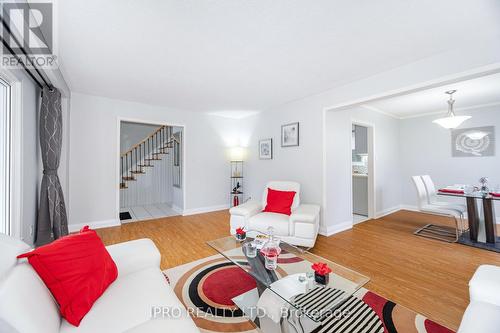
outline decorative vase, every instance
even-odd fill
[[[317,283],[324,286],[328,285],[329,281],[329,274],[322,275],[315,272],[314,276],[315,278],[316,283]]]
[[[238,241],[244,241],[246,238],[246,231],[242,228],[237,228],[236,231],[235,236]]]
[[[332,270],[326,263],[318,262],[319,263],[314,263],[311,267],[314,271],[314,278],[317,284],[324,286],[328,285],[329,281],[329,276],[332,271]]]

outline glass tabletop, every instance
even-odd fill
[[[364,285],[369,281],[368,277],[324,258],[286,243],[280,242],[281,253],[278,258],[278,264],[276,270],[266,270],[264,263],[264,258],[258,249],[255,259],[247,256],[245,244],[255,240],[249,237],[241,243],[232,236],[224,237],[206,243],[226,258],[249,274],[262,286],[276,295],[290,306],[300,311],[314,321],[319,321],[342,304]],[[325,263],[332,269],[327,286],[320,286],[307,280],[314,274],[311,265],[318,262]],[[316,301],[311,302],[312,298]]]
[[[438,195],[456,197],[470,198],[485,199],[496,200],[500,200],[500,196],[495,196],[491,194],[487,194],[479,191],[477,191],[470,193],[456,193],[450,192],[438,191],[437,193]]]

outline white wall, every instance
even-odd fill
[[[345,85],[329,91],[272,108],[263,113],[245,120],[241,136],[250,137],[248,141],[249,153],[246,172],[250,196],[260,198],[264,183],[272,179],[287,179],[299,181],[303,186],[302,201],[323,204],[326,199],[325,176],[327,171],[324,165],[326,159],[323,155],[324,113],[326,109],[351,104],[365,100],[402,92],[462,77],[476,71],[481,67],[489,65],[493,68],[500,68],[500,43],[485,43],[476,45],[469,45],[403,66]],[[280,125],[295,121],[300,121],[300,147],[280,148]],[[271,137],[274,139],[274,160],[258,160],[257,149],[258,140]],[[326,233],[343,217],[329,216],[330,212],[323,212],[321,223],[321,232]],[[392,203],[390,198],[384,198],[382,202],[387,202],[387,207]]]
[[[400,154],[402,163],[401,168],[402,176],[401,181],[403,189],[402,194],[402,204],[410,206],[416,206],[416,196],[411,179],[412,175],[428,174],[432,177],[438,188],[452,184],[478,184],[478,179],[484,176],[489,177],[491,187],[500,186],[500,106],[462,111],[473,117],[465,122],[460,128],[488,126],[495,126],[497,139],[495,156],[487,157],[451,157],[451,132],[431,122],[437,117],[437,115],[405,119],[400,121],[401,129]],[[497,202],[497,216],[499,212],[500,206]]]
[[[160,127],[159,125],[145,124],[129,122],[121,122],[120,139],[120,152],[124,153],[150,135],[156,130]]]
[[[329,219],[328,233],[335,232],[352,226],[352,149],[351,145],[352,129],[352,122],[358,122],[373,127],[374,154],[375,198],[375,216],[379,216],[400,206],[401,187],[398,181],[400,177],[399,144],[399,124],[397,119],[359,107],[338,111],[330,111],[326,113],[325,122],[325,146],[326,154],[325,193],[325,212]]]
[[[161,124],[169,124],[184,125],[185,173],[185,181],[183,188],[185,192],[184,213],[190,213],[227,207],[229,199],[229,165],[226,154],[226,139],[234,129],[235,120],[220,121],[209,115],[175,110],[154,106],[74,93],[71,100],[71,149],[70,174],[70,223],[74,225],[104,221],[117,223],[118,153],[118,118],[125,118],[130,121],[143,120]]]

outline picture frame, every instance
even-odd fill
[[[452,157],[480,157],[495,156],[496,147],[495,146],[495,126],[482,126],[484,127],[465,128],[453,129],[451,132],[451,149]]]
[[[269,160],[273,158],[273,142],[272,138],[268,138],[268,139],[259,140],[259,159],[264,160]]]
[[[296,123],[292,123],[286,124],[281,126],[281,147],[288,147],[299,146],[299,122],[294,122]]]

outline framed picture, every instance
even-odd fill
[[[284,147],[299,146],[299,124],[297,121],[296,123],[292,123],[284,125],[281,126],[281,146]]]
[[[452,150],[452,157],[472,157],[495,156],[495,126],[485,126],[481,127],[458,129],[451,130],[452,140],[451,138]]]
[[[259,159],[272,159],[273,148],[272,143],[272,138],[268,138],[270,139],[264,139],[259,141]]]

